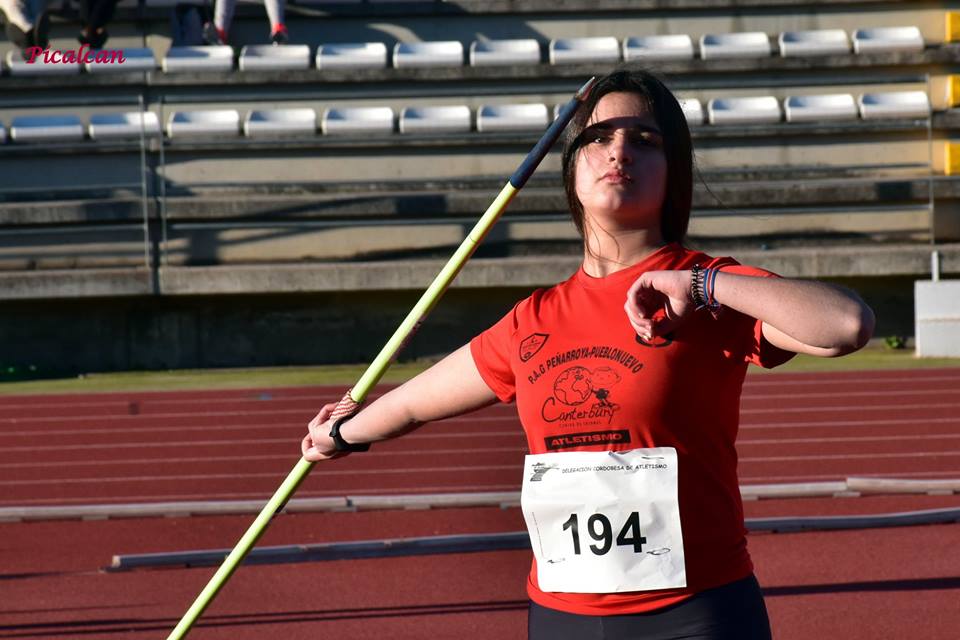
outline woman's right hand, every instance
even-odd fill
[[[329,435],[333,422],[330,418],[338,403],[331,403],[323,406],[319,413],[308,424],[308,434],[302,439],[301,448],[303,457],[312,463],[344,456],[350,452],[340,452],[336,450],[332,439]]]

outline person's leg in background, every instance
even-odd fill
[[[116,6],[118,0],[81,0],[81,18],[82,30],[77,40],[82,44],[86,44],[92,49],[101,49],[109,37],[105,27],[113,17]]]
[[[214,7],[214,17],[212,23],[207,23],[204,28],[204,39],[207,44],[222,45],[227,43],[229,31],[232,23],[236,5],[236,0],[216,0]]]
[[[46,5],[46,0],[0,0],[0,9],[3,13],[6,33],[9,40],[16,45],[24,59],[28,58],[26,50],[32,47],[48,48],[49,16],[45,13]]]
[[[278,45],[287,44],[288,40],[288,33],[285,24],[285,4],[286,0],[264,0],[264,4],[267,12],[271,30],[270,35],[272,43]]]

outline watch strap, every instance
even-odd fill
[[[340,433],[340,429],[343,424],[353,416],[347,415],[337,418],[333,423],[329,435],[333,441],[335,450],[339,452],[362,452],[370,449],[370,442],[366,443],[352,444],[345,441]]]

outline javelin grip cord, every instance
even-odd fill
[[[353,411],[357,411],[369,392],[381,378],[399,351],[420,325],[511,201],[535,170],[589,94],[596,79],[591,78],[561,110],[558,116],[527,156],[502,190],[439,273],[349,393],[354,402]],[[266,530],[273,516],[281,511],[315,464],[301,458],[224,561],[170,634],[168,640],[183,639]],[[346,396],[340,405],[348,404]]]

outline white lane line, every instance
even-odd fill
[[[103,450],[133,448],[153,448],[191,446],[227,446],[249,444],[280,444],[296,441],[296,434],[288,438],[239,439],[229,438],[213,440],[118,443],[80,444],[74,443],[55,445],[2,447],[0,454],[8,452],[30,452],[59,451],[65,448],[83,450]],[[791,429],[866,427],[910,425],[960,425],[960,416],[949,418],[924,418],[839,421],[835,420],[782,423],[747,423],[739,425],[740,431],[763,429],[780,430]],[[406,442],[415,439],[447,439],[504,437],[525,438],[524,432],[519,428],[509,431],[451,432],[440,431],[443,421],[432,424],[436,431],[429,429],[406,436]],[[252,425],[243,427],[225,428],[193,427],[165,427],[148,430],[154,432],[196,431],[234,433],[240,430],[256,430],[268,428],[263,425]],[[126,429],[89,430],[46,432],[42,435],[64,435],[81,436],[89,434],[117,433],[127,435],[135,435],[136,431]],[[740,438],[739,443],[750,442],[748,438]],[[918,436],[902,436],[908,440]],[[291,429],[297,428],[288,425],[282,428]],[[944,437],[937,434],[933,434],[928,437]]]
[[[231,388],[210,390],[208,395],[182,398],[165,396],[177,396],[180,391],[160,392],[154,391],[132,392],[129,397],[98,400],[80,400],[90,397],[79,392],[75,394],[62,394],[48,406],[77,407],[115,406],[126,407],[133,403],[146,407],[153,405],[169,405],[208,404],[212,401],[253,403],[314,401],[318,403],[318,409],[323,403],[336,401],[340,397],[339,392],[333,393],[330,389],[346,389],[346,386],[335,385],[331,387],[303,387],[303,389],[317,389],[316,393],[294,393],[286,395],[290,387],[258,389]],[[921,386],[917,383],[960,381],[960,368],[956,368],[956,375],[945,374],[941,371],[934,374],[927,374],[923,369],[901,370],[884,370],[881,377],[869,376],[857,377],[857,372],[842,376],[814,373],[802,374],[784,373],[790,376],[803,375],[810,379],[781,380],[779,374],[752,374],[747,376],[744,387],[747,392],[754,387],[785,386],[822,386],[841,383],[875,386],[885,384],[898,386],[897,391],[903,393],[916,393],[912,391],[902,391],[902,385]],[[18,409],[32,409],[44,400],[43,396],[35,396],[36,402],[5,404],[0,396],[0,411]],[[77,401],[64,402],[61,395],[77,395]],[[370,394],[366,400],[371,402],[385,392]],[[852,392],[856,394],[872,394],[872,392]],[[142,392],[146,397],[135,395]]]
[[[37,505],[122,503],[177,500],[256,499],[268,500],[273,492],[174,493],[143,495],[104,496],[99,494],[81,497],[33,498],[0,503],[0,506],[11,507]],[[322,497],[352,495],[379,495],[383,494],[463,492],[520,490],[520,480],[518,476],[518,482],[509,484],[429,485],[406,488],[393,486],[350,490],[313,490],[303,486],[297,493],[297,497]],[[819,474],[809,475],[796,474],[775,476],[739,476],[742,483],[796,482],[830,480],[844,480],[845,476],[838,474]],[[897,479],[916,478],[920,479],[927,478],[960,477],[960,468],[951,470],[922,472],[898,472],[858,473],[856,477],[893,478]]]
[[[778,380],[778,375],[748,375],[745,381],[744,388],[756,386],[760,387],[775,386],[811,386],[831,384],[873,385],[884,384],[906,385],[914,386],[918,383],[949,381],[960,381],[960,367],[952,370],[957,373],[945,374],[941,372],[926,375],[920,370],[889,370],[883,372],[890,374],[878,377],[870,375],[866,372],[852,372],[852,375],[840,376],[813,373],[807,374],[810,379]],[[856,373],[866,374],[859,377]]]
[[[102,421],[107,422],[122,420],[135,422],[141,420],[157,421],[181,418],[202,418],[206,417],[227,418],[238,416],[275,416],[279,414],[298,414],[305,425],[310,419],[302,411],[294,409],[277,409],[265,411],[214,412],[203,414],[189,413],[149,414],[110,416],[60,417],[50,418],[0,418],[0,424],[14,425],[35,422],[68,422],[74,424],[81,422],[89,423]],[[741,415],[749,415],[771,413],[836,412],[892,410],[951,409],[960,407],[960,402],[946,402],[942,403],[899,404],[882,404],[870,403],[862,405],[853,405],[834,407],[807,406],[803,407],[783,407],[759,409],[741,409]],[[512,413],[506,416],[459,416],[440,421],[448,423],[501,421],[516,416]],[[149,425],[143,425],[143,429],[150,429]]]
[[[296,463],[296,457],[290,454],[277,454],[275,455],[251,455],[171,458],[165,457],[95,461],[91,460],[63,462],[62,461],[17,463],[3,463],[3,469],[60,468],[67,466],[72,468],[79,467],[119,466],[128,465],[157,465],[191,463],[234,463],[285,460]],[[427,450],[417,449],[398,451],[369,451],[364,454],[365,459],[380,457],[401,457],[493,453],[513,453],[526,454],[527,448],[522,447],[504,447],[459,449],[443,449]]]
[[[6,447],[0,450],[0,454],[11,452],[30,452],[76,450],[100,450],[142,448],[187,447],[204,446],[218,446],[231,447],[249,444],[259,445],[264,444],[291,444],[299,450],[300,437],[292,438],[272,438],[240,440],[236,439],[209,440],[199,441],[171,441],[148,443],[120,443],[80,444],[68,443],[57,445]],[[500,432],[487,431],[476,433],[452,433],[418,434],[412,437],[434,439],[507,437],[526,438],[522,432],[514,431]]]
[[[850,427],[908,425],[917,426],[925,424],[960,424],[960,414],[956,417],[936,418],[883,419],[875,420],[861,420],[839,421],[834,420],[820,421],[809,421],[786,423],[749,423],[740,425],[740,430],[749,429],[774,429],[811,428],[824,427],[837,428]]]
[[[121,428],[98,428],[82,427],[75,429],[46,430],[42,429],[0,432],[0,437],[63,436],[76,436],[89,435],[186,432],[195,432],[199,431],[213,433],[222,431],[233,433],[246,430],[262,430],[305,429],[305,423],[278,422],[270,423],[235,425],[212,425],[152,426]],[[831,427],[882,425],[915,425],[919,423],[960,424],[960,413],[957,417],[937,418],[916,418],[904,419],[844,421],[830,419],[821,421],[811,421],[784,423],[741,423],[741,429]],[[508,423],[520,427],[519,418],[515,415],[505,417],[476,416],[471,418],[460,417],[457,421],[478,423],[501,422]],[[405,437],[449,437],[472,436],[482,437],[492,432],[463,433],[458,436],[448,434],[441,436],[420,431]],[[430,423],[426,431],[432,428],[440,428],[454,420],[449,419]]]
[[[299,422],[286,421],[282,422],[234,425],[226,424],[204,425],[191,424],[180,426],[156,426],[146,425],[126,427],[94,428],[81,426],[75,429],[63,429],[49,430],[41,428],[35,428],[30,430],[10,431],[0,431],[0,437],[27,437],[41,435],[123,434],[132,433],[147,433],[181,431],[205,431],[210,432],[223,431],[234,432],[240,430],[263,429],[303,429],[305,434],[307,421]],[[427,423],[433,425],[440,425],[455,421],[480,423],[495,422],[510,422],[520,425],[517,415],[503,417],[475,416],[468,420],[455,418]],[[83,419],[77,419],[78,424]]]
[[[298,409],[291,409],[275,408],[259,411],[252,410],[246,411],[225,411],[198,413],[194,412],[157,413],[128,415],[130,414],[74,417],[76,416],[28,417],[0,418],[0,424],[16,424],[36,422],[70,422],[75,423],[79,421],[111,421],[124,420],[128,421],[207,417],[216,418],[226,418],[238,416],[269,416],[279,414],[295,414],[306,416],[308,412]],[[305,417],[305,424],[313,417]]]
[[[838,474],[796,474],[794,475],[760,476],[738,476],[741,482],[757,484],[775,482],[801,482],[808,481],[837,480],[844,481],[848,475]],[[863,477],[897,479],[916,478],[922,479],[926,478],[933,479],[940,477],[954,477],[960,474],[960,468],[952,470],[942,471],[898,472],[857,472],[855,477]]]
[[[50,485],[102,483],[173,482],[204,480],[238,480],[260,478],[282,479],[281,473],[251,473],[195,474],[162,476],[140,476],[48,479],[32,480],[0,480],[0,486],[41,485]],[[425,473],[464,473],[480,471],[498,471],[523,469],[522,463],[507,465],[468,465],[444,467],[365,469],[331,470],[325,469],[315,470],[312,475],[316,477],[326,478],[334,476],[385,475],[405,474],[410,475]]]
[[[67,463],[62,461],[12,463],[3,463],[3,469],[28,469],[59,468],[65,465],[72,467],[86,467],[136,465],[148,464],[153,465],[199,463],[242,462],[288,460],[292,459],[292,454],[276,454],[274,455],[257,455],[135,458],[119,460],[75,460]],[[737,446],[754,446],[804,444],[818,444],[866,442],[909,442],[929,440],[960,440],[960,433],[918,435],[797,438],[767,439],[738,439]],[[461,449],[408,449],[385,451],[369,451],[363,458],[424,456],[490,453],[512,453],[527,454],[526,445],[512,447],[497,447]],[[292,441],[288,439],[247,441],[274,444],[288,444]],[[61,447],[49,447],[49,450],[61,450]],[[175,447],[182,443],[170,443]]]
[[[278,478],[278,473],[256,472],[226,473],[138,476],[18,480],[0,480],[0,486],[41,485],[57,485],[83,483],[153,482],[158,481],[175,482],[199,480],[236,480],[256,478]],[[780,462],[814,462],[830,460],[848,461],[853,460],[918,459],[927,459],[949,457],[960,457],[960,451],[947,452],[939,451],[921,452],[865,454],[781,456],[741,457],[738,462],[745,464]],[[425,474],[438,473],[516,470],[522,468],[522,460],[514,464],[504,465],[469,465],[442,467],[353,469],[336,470],[326,467],[314,472],[315,476],[325,477],[342,476],[402,474]]]
[[[780,456],[738,457],[740,463],[797,462],[814,462],[826,460],[845,460],[890,459],[956,457],[960,456],[960,451],[917,451],[913,452],[877,453],[855,454],[819,454],[792,456]]]
[[[306,433],[306,423],[297,424],[285,423],[266,424],[199,426],[174,426],[131,428],[84,428],[64,430],[44,430],[40,429],[27,431],[0,432],[0,437],[13,437],[48,436],[73,436],[89,434],[121,434],[175,432],[179,431],[192,432],[215,432],[219,431],[234,432],[245,430],[264,430],[299,429]]]
[[[922,440],[960,439],[960,434],[956,433],[944,434],[907,435],[899,436],[861,436],[839,437],[791,438],[754,439],[746,438],[737,440],[737,446],[744,445],[820,444],[846,442],[883,442],[899,441],[910,442]]]
[[[960,402],[948,402],[942,403],[902,404],[876,404],[820,407],[816,406],[798,407],[783,407],[759,409],[741,409],[741,415],[750,415],[772,413],[776,414],[785,413],[802,413],[806,412],[821,413],[878,411],[905,410],[941,409],[960,408]]]
[[[890,392],[871,390],[872,391],[850,392],[795,393],[783,393],[771,394],[767,393],[757,394],[741,394],[741,400],[752,401],[783,399],[793,400],[798,399],[827,398],[874,398],[887,399],[891,396]],[[960,388],[951,388],[944,390],[929,389],[907,390],[896,390],[895,395],[899,397],[914,396],[960,396]]]
[[[41,428],[27,431],[0,431],[0,437],[27,437],[39,435],[60,435],[69,436],[89,434],[126,434],[182,431],[235,432],[239,430],[274,428],[296,428],[299,424],[290,422],[278,422],[241,425],[218,424],[212,425],[152,426],[106,428],[82,427],[71,429],[45,430]],[[960,403],[930,403],[924,404],[869,405],[865,406],[818,408],[811,407],[795,408],[741,409],[741,415],[775,414],[812,412],[819,413],[877,410],[913,410],[955,408],[960,407]],[[890,420],[843,421],[836,420],[754,424],[747,422],[741,423],[740,428],[788,428],[814,426],[856,426],[870,424],[908,424],[942,422],[960,422],[960,414],[955,418],[928,418],[918,417],[910,419]],[[460,416],[430,423],[434,425],[472,423],[506,422],[519,426],[519,420],[516,415],[502,417],[486,416]],[[194,414],[178,414],[174,417],[190,416]]]
[[[129,428],[110,428],[102,429],[92,428],[25,431],[16,431],[0,432],[0,438],[6,437],[19,438],[37,436],[72,436],[122,434],[189,432],[202,431],[206,433],[291,429],[305,429],[300,425],[287,423],[256,424],[229,426],[225,425],[203,426],[145,427],[141,429]],[[952,418],[909,418],[885,420],[836,420],[832,419],[797,422],[785,422],[741,423],[740,429],[785,429],[819,427],[837,427],[933,424],[960,424],[960,414]],[[444,437],[465,437],[503,434],[501,432],[481,431],[439,435],[421,431],[405,438]],[[508,422],[498,418],[481,417],[473,418],[472,422]],[[441,429],[453,420],[442,420],[431,423],[427,430],[432,428]],[[519,420],[515,417],[511,424],[516,425],[518,434],[522,435]]]
[[[122,496],[93,496],[69,498],[43,498],[20,500],[9,504],[0,502],[0,506],[11,507],[34,505],[82,504],[123,502],[121,503],[184,500],[249,499],[261,499],[266,502],[273,494],[268,492],[247,492],[245,493],[205,493]],[[521,482],[519,476],[517,482],[509,484],[447,485],[417,486],[413,488],[397,487],[366,488],[357,490],[316,490],[300,489],[296,494],[297,498],[397,494],[465,493],[520,490]]]

